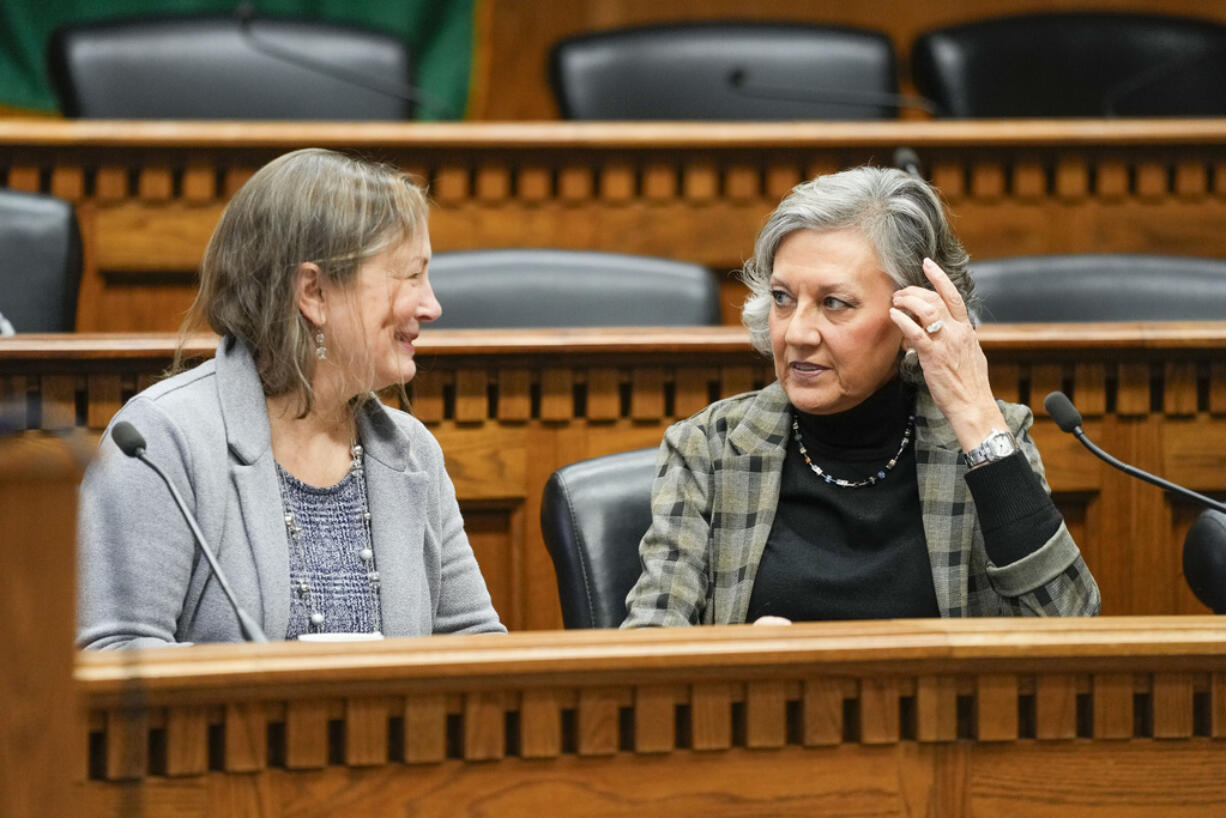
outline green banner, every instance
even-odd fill
[[[419,119],[463,119],[467,99],[472,52],[474,0],[265,0],[247,4],[256,14],[350,23],[383,30],[405,40],[415,63],[415,83],[440,111],[419,109]],[[158,17],[205,13],[232,13],[240,4],[230,0],[175,0],[166,3],[153,0],[3,0],[0,4],[0,106],[51,112],[57,111],[57,103],[49,83],[45,66],[45,46],[52,32],[64,24],[112,18],[141,16]]]

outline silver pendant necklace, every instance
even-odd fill
[[[363,512],[361,518],[364,534],[364,542],[359,543],[357,553],[366,571],[366,577],[370,588],[377,596],[380,589],[380,578],[374,558],[372,526],[368,492],[364,475],[363,456],[363,447],[355,442],[351,447],[351,457],[349,473],[354,475],[362,501]],[[324,614],[317,607],[310,583],[306,577],[290,576],[291,592],[301,598],[309,611],[308,620],[310,630],[317,631],[325,624]],[[300,540],[302,532],[290,509],[286,498],[287,492],[279,469],[278,480],[282,503],[283,518],[292,548],[302,548]]]

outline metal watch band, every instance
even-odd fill
[[[1009,457],[1017,451],[1016,441],[1008,431],[996,429],[992,429],[986,439],[979,445],[964,453],[964,461],[972,469],[990,462],[995,462]]]

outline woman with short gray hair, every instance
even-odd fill
[[[942,616],[1093,615],[1101,608],[1097,586],[1049,495],[1039,454],[1027,432],[1034,419],[1026,407],[995,400],[990,389],[987,364],[973,328],[974,291],[965,252],[950,229],[938,194],[924,181],[895,169],[861,167],[798,185],[769,216],[742,274],[751,292],[742,313],[754,347],[773,357],[777,380],[766,388],[717,402],[665,432],[653,492],[653,523],[639,546],[643,573],[629,595],[626,626],[714,624]]]
[[[416,372],[414,340],[441,312],[426,275],[431,255],[425,194],[404,172],[326,150],[308,149],[286,154],[260,169],[231,199],[204,253],[199,293],[182,335],[208,327],[221,336],[214,359],[175,375],[139,393],[118,412],[81,487],[79,519],[80,591],[78,643],[83,647],[122,647],[241,640],[240,625],[207,561],[198,559],[191,530],[172,506],[170,493],[149,468],[123,455],[109,434],[118,422],[130,423],[146,440],[147,458],[160,466],[187,501],[243,608],[272,640],[324,635],[419,635],[441,632],[503,631],[468,542],[439,446],[423,425],[408,414],[384,406],[372,393],[408,382]]]

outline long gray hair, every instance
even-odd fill
[[[745,264],[740,276],[751,292],[742,309],[742,321],[749,330],[754,348],[770,356],[769,317],[772,301],[769,284],[775,255],[784,238],[797,230],[827,231],[851,228],[860,232],[874,248],[884,271],[900,288],[913,285],[933,289],[922,271],[922,258],[930,257],[947,273],[974,317],[978,303],[967,267],[969,257],[951,230],[938,192],[921,179],[895,168],[862,167],[828,175],[797,185],[771,213],[756,240],[753,258]],[[899,367],[905,379],[915,382],[923,379],[913,353],[902,360]]]

